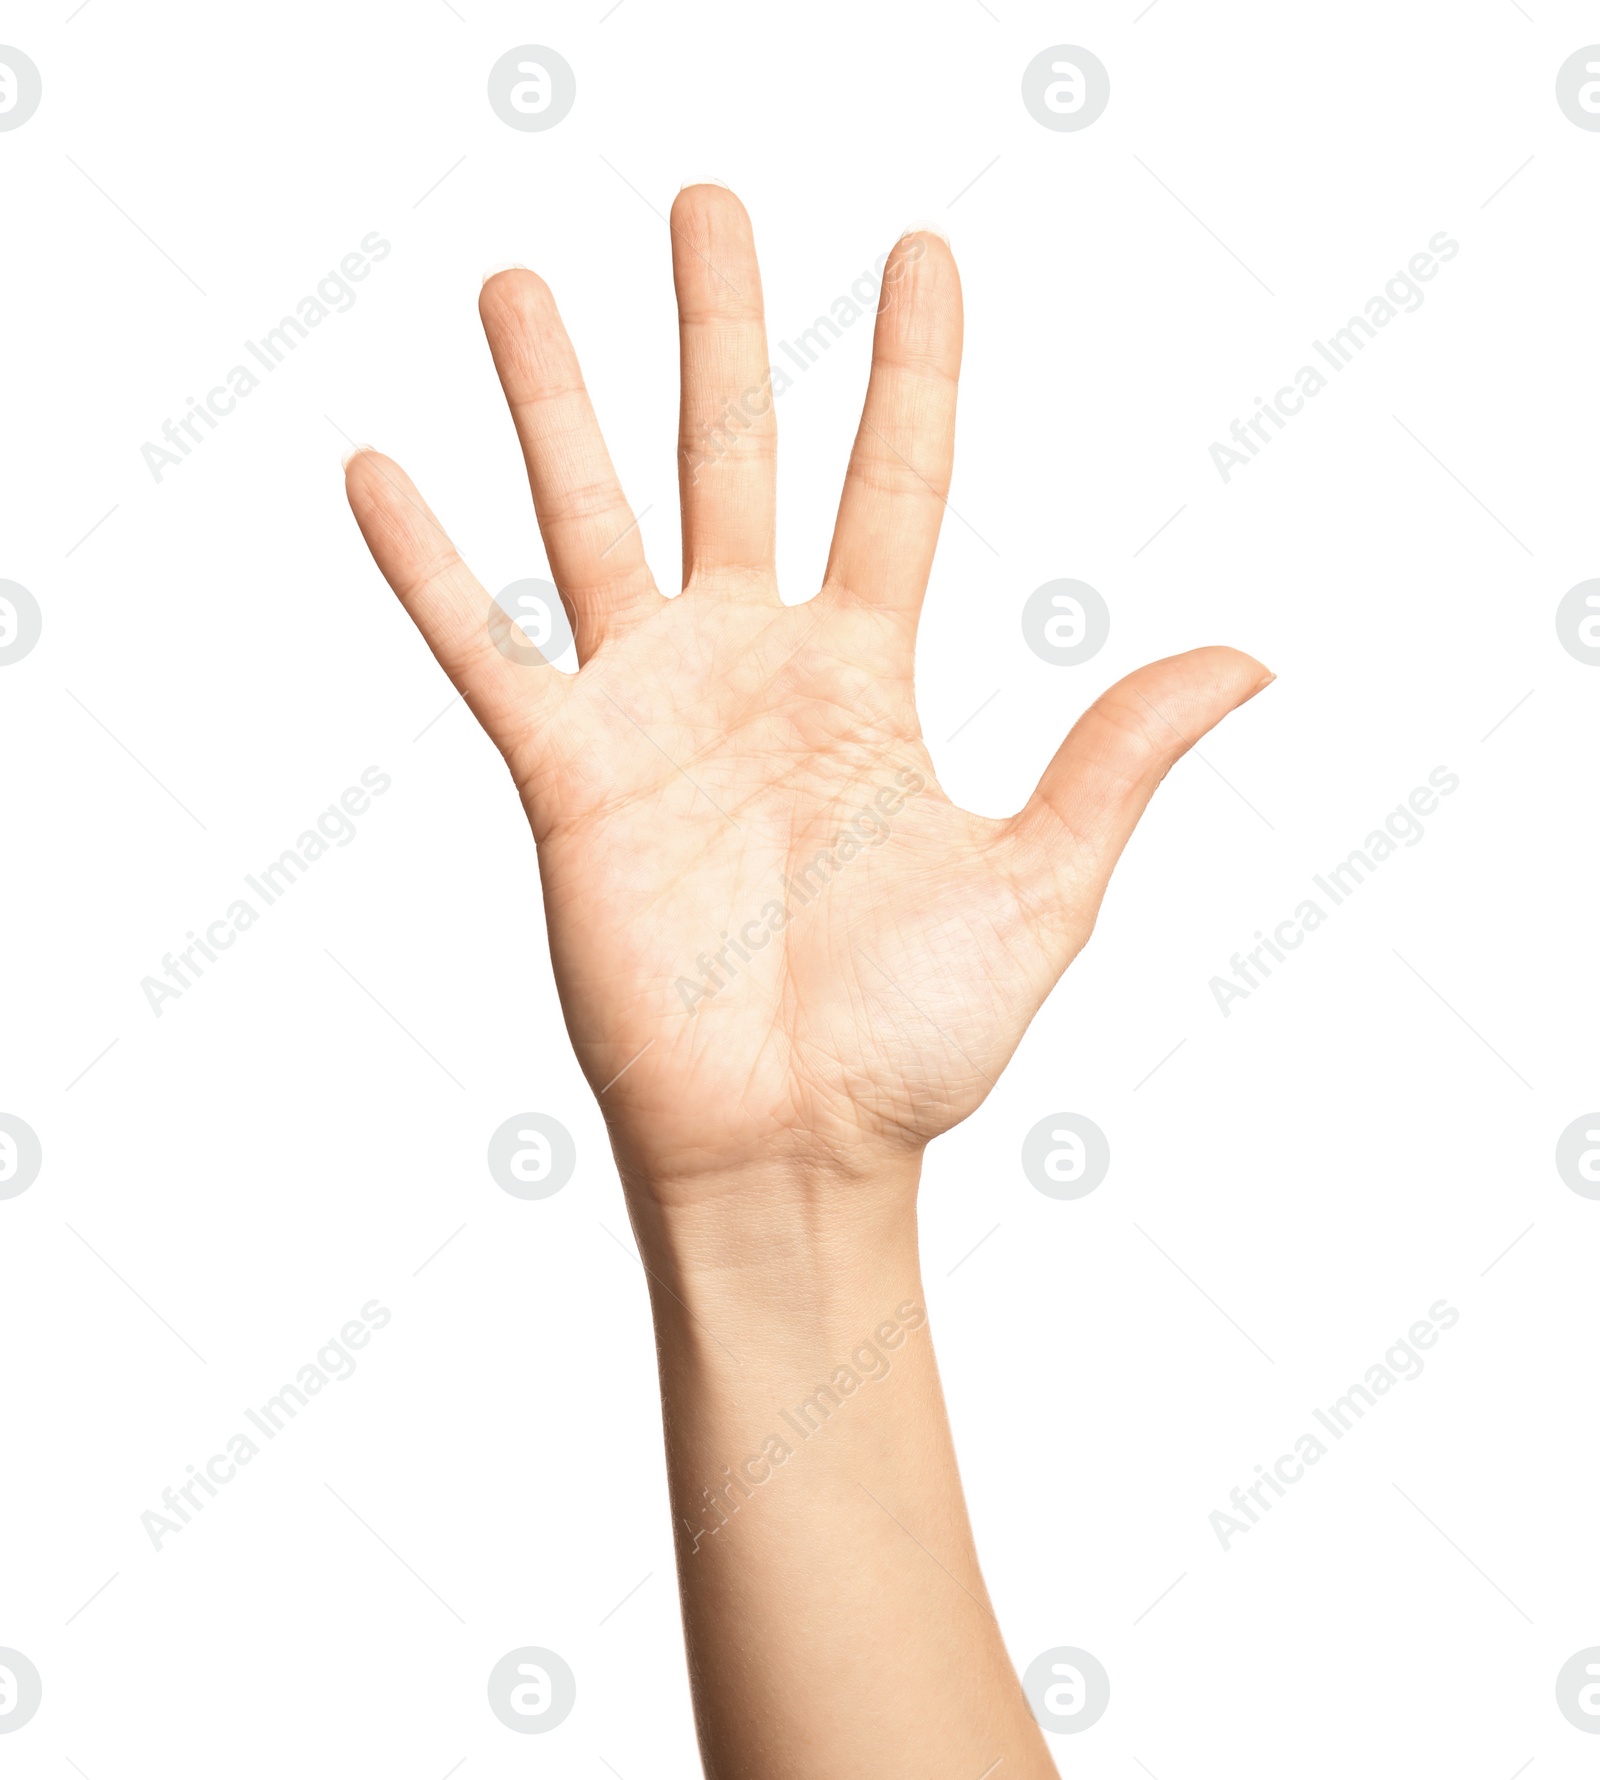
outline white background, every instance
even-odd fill
[[[982,1111],[930,1152],[923,1203],[927,1289],[981,1553],[1014,1658],[1081,1645],[1111,1672],[1110,1711],[1055,1752],[1076,1776],[1593,1775],[1599,1750],[1556,1711],[1556,1669],[1600,1636],[1594,1481],[1600,1211],[1556,1176],[1556,1136],[1600,1101],[1593,1022],[1594,767],[1600,675],[1558,647],[1555,603],[1596,568],[1595,192],[1600,146],[1556,107],[1556,68],[1600,33],[1600,9],[1567,0],[1212,4],[947,0],[847,7],[421,1],[267,8],[56,1],[0,6],[0,34],[43,70],[39,113],[0,142],[4,403],[0,569],[40,601],[43,641],[0,679],[7,907],[0,1105],[40,1133],[44,1171],[0,1212],[5,1514],[0,1639],[39,1665],[44,1708],[2,1751],[16,1777],[309,1773],[664,1779],[698,1774],[680,1646],[646,1297],[600,1119],[568,1051],[547,964],[534,851],[507,775],[372,568],[341,495],[346,435],[406,464],[488,587],[548,571],[474,304],[484,269],[525,261],[555,287],[659,578],[676,572],[676,343],[664,212],[683,181],[727,181],[753,213],[776,351],[921,217],[951,233],[966,283],[967,345],[956,481],[920,638],[920,710],[945,789],[985,813],[1016,809],[1066,728],[1102,686],[1147,658],[1222,640],[1257,653],[1281,678],[1170,776],[1118,872],[1098,932]],[[868,364],[864,322],[782,396],[781,568],[791,600],[815,591]],[[139,982],[374,763],[394,788],[191,992],[153,1017]],[[394,1312],[351,1379],[330,1389],[158,1555],[139,1521],[373,1297]],[[1207,981],[1442,764],[1462,786],[1260,992],[1220,1016]],[[1442,229],[1462,250],[1397,321],[1229,486],[1206,452]],[[394,245],[358,294],[158,485],[139,451],[374,228]],[[1259,1527],[1224,1554],[1207,1521],[1442,1297],[1461,1323]],[[1029,591],[1058,575],[1089,580],[1111,606],[1111,642],[1085,667],[1051,669],[1027,651],[1017,620]],[[578,1674],[578,1707],[551,1736],[515,1738],[486,1708],[490,1665],[523,1643],[559,1650]],[[489,1132],[526,1108],[558,1116],[578,1140],[572,1184],[535,1205],[508,1198],[483,1165]],[[485,101],[489,65],[527,42],[557,47],[577,71],[577,106],[548,134],[508,130]],[[1018,1165],[1026,1130],[1064,1109],[1095,1119],[1113,1146],[1108,1181],[1076,1204],[1041,1197]],[[1055,43],[1087,45],[1111,70],[1111,106],[1081,134],[1043,130],[1020,103],[1021,69]]]

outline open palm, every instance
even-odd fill
[[[1088,936],[1115,860],[1160,778],[1196,739],[1271,678],[1256,660],[1228,648],[1207,648],[1148,666],[1114,686],[1075,725],[1021,814],[1001,822],[959,810],[939,791],[915,712],[912,669],[916,627],[951,473],[962,325],[959,280],[949,248],[931,233],[903,238],[886,264],[870,382],[823,586],[816,599],[785,607],[774,574],[775,428],[757,264],[747,216],[731,192],[698,185],[681,192],[671,216],[682,357],[683,592],[669,601],[657,591],[548,288],[530,271],[502,271],[483,286],[481,316],[523,448],[552,574],[573,621],[580,672],[565,676],[521,646],[397,465],[369,451],[348,462],[348,499],[379,567],[510,766],[535,831],[557,982],[575,1049],[608,1119],[624,1175],[669,1198],[712,1194],[753,1166],[818,1164],[864,1176],[886,1152],[914,1152],[979,1105],[1044,998]]]

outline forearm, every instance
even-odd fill
[[[711,1780],[970,1780],[992,1773],[1013,1780],[1053,1780],[1054,1773],[1006,1652],[977,1566],[932,1346],[917,1260],[914,1166],[859,1187],[821,1212],[787,1186],[748,1188],[675,1212],[635,1206],[656,1316],[670,1480],[685,1628],[702,1748]]]

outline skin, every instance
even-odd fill
[[[926,232],[903,237],[887,263],[866,401],[821,592],[801,605],[782,604],[774,575],[775,435],[758,269],[746,211],[724,188],[694,185],[679,195],[670,218],[683,365],[679,455],[684,547],[681,593],[657,590],[548,287],[516,268],[485,281],[480,315],[524,452],[551,573],[575,625],[578,674],[513,659],[492,640],[490,600],[400,467],[367,449],[347,460],[347,496],[378,567],[510,766],[536,839],[555,975],[574,1048],[605,1114],[652,1292],[688,1654],[704,1763],[713,1780],[1032,1780],[1054,1772],[1003,1645],[974,1552],[925,1316],[917,1258],[915,1195],[924,1146],[977,1109],[1059,976],[1088,938],[1113,865],[1154,789],[1187,747],[1272,678],[1247,654],[1209,647],[1146,666],[1109,690],[1076,722],[1021,813],[998,821],[959,810],[940,790],[914,709],[914,637],[951,475],[962,322],[960,283],[948,245]]]

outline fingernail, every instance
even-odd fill
[[[950,246],[950,236],[939,224],[924,219],[912,223],[903,231],[899,239],[903,241],[910,236],[919,233],[933,234]]]
[[[1252,696],[1261,691],[1274,682],[1278,676],[1269,670],[1253,689]]]
[[[527,267],[518,262],[510,262],[495,266],[484,272],[481,283],[486,284],[490,279],[505,271],[514,270],[529,270]]]
[[[731,186],[721,179],[707,177],[686,181],[680,188],[680,193],[694,185],[714,185],[726,190],[732,190]]]
[[[346,453],[341,459],[341,469],[347,469],[354,458],[366,452],[373,451],[373,447],[367,444],[359,444]]]

